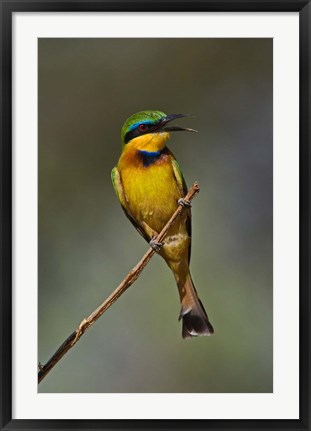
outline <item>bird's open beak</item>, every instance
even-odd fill
[[[197,132],[198,131],[190,128],[183,128],[179,126],[172,126],[166,127],[166,124],[176,119],[191,116],[187,114],[169,114],[163,119],[160,125],[159,132],[165,131],[169,132],[174,131],[180,131]]]

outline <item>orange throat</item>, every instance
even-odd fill
[[[148,152],[153,153],[163,150],[170,135],[168,132],[163,132],[161,133],[153,133],[142,135],[138,137],[133,139],[129,142],[123,147],[123,151],[118,164],[118,168],[122,171],[122,169],[127,167],[130,165],[135,165],[138,161],[137,155],[138,151]]]

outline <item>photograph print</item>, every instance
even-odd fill
[[[88,330],[37,386],[40,393],[272,393],[273,387],[273,38],[38,38],[38,362],[45,365],[70,333],[112,293],[148,250],[154,250],[154,255],[138,278]],[[158,235],[179,207],[179,213],[162,240],[158,240]],[[196,181],[201,191],[190,201],[186,195]]]

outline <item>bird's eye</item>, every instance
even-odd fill
[[[146,131],[147,129],[147,125],[143,124],[140,124],[138,128],[139,128],[140,131]]]

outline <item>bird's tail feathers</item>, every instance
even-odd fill
[[[190,273],[183,286],[178,286],[181,293],[182,291],[181,300],[181,309],[179,317],[179,320],[183,319],[182,334],[182,338],[188,338],[198,336],[208,336],[213,334],[214,330],[212,325],[209,320],[206,312],[203,305],[198,296],[191,277]]]

